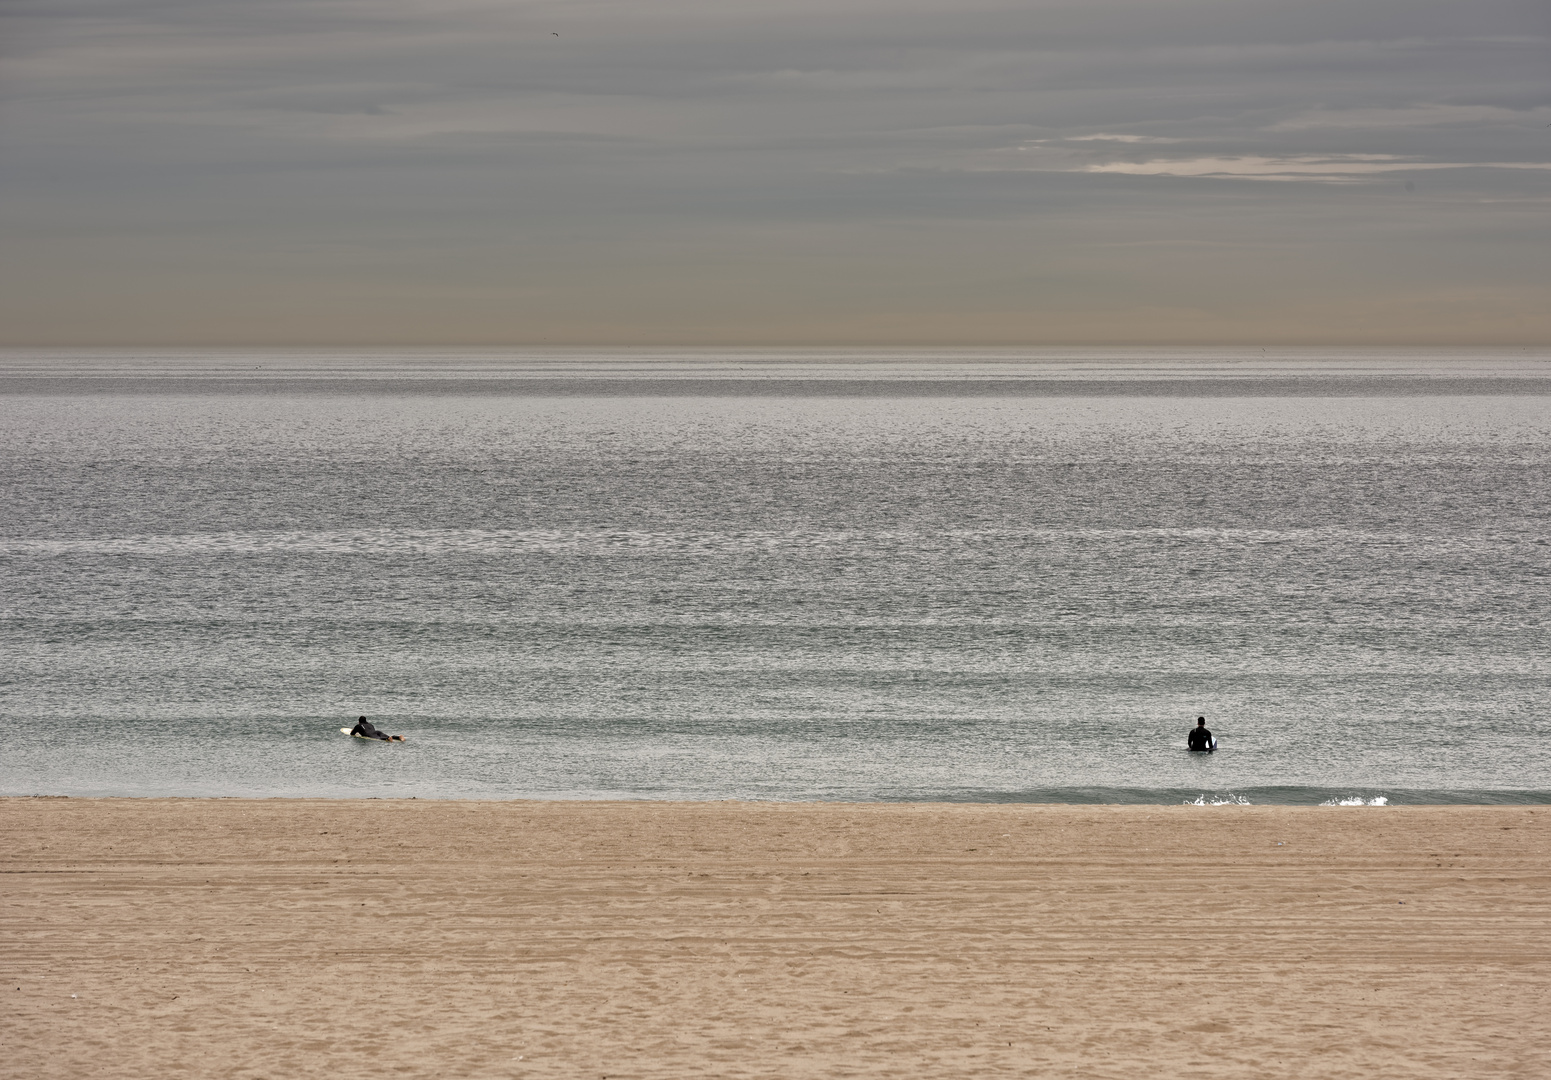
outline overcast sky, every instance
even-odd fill
[[[0,341],[12,343],[198,344],[1499,342],[1551,342],[1551,2],[1534,0],[0,0]]]

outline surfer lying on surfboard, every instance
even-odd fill
[[[391,736],[376,729],[366,717],[361,716],[354,728],[350,729],[349,734],[353,736],[358,735],[362,737],[376,739],[384,741],[403,741],[403,736]]]

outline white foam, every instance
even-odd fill
[[[1185,800],[1183,804],[1198,806],[1251,805],[1250,800],[1240,795],[1214,795],[1209,797],[1204,794],[1198,796],[1196,800]]]
[[[1386,806],[1388,803],[1387,796],[1377,795],[1365,800],[1362,796],[1351,796],[1329,799],[1319,804],[1323,806]]]

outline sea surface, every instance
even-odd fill
[[[8,352],[0,355],[0,794],[1273,803],[1551,802],[1551,353],[1546,350],[1261,350],[280,352]],[[360,714],[408,741],[386,746],[341,735]],[[1219,737],[1217,754],[1187,754],[1184,734],[1200,715]]]

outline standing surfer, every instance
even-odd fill
[[[1210,730],[1206,728],[1204,717],[1198,717],[1197,726],[1188,733],[1187,740],[1187,748],[1191,751],[1212,753],[1215,749],[1215,740]]]

